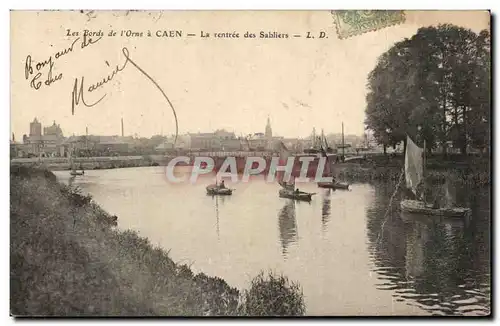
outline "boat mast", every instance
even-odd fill
[[[342,161],[346,160],[345,159],[345,151],[344,136],[344,125],[342,121]]]
[[[425,181],[426,163],[426,141],[424,137],[423,144],[423,160],[422,175],[423,185],[423,189],[422,193],[423,195],[423,199],[424,203],[426,202],[425,189],[426,189],[425,185]]]

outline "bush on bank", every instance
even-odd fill
[[[243,297],[242,314],[254,316],[286,316],[301,315],[305,314],[305,308],[302,290],[298,284],[289,281],[287,277],[281,275],[277,275],[271,272],[266,277],[262,272],[252,280],[250,289],[244,291]]]
[[[290,285],[283,277],[274,276],[267,280],[259,276],[253,280],[250,288],[243,296],[238,289],[229,286],[224,280],[201,273],[196,275],[185,265],[176,264],[163,249],[155,247],[145,238],[132,231],[119,231],[113,228],[117,221],[95,203],[90,196],[84,196],[73,188],[59,184],[52,172],[22,167],[11,168],[10,227],[10,300],[11,314],[18,316],[131,316],[160,316],[263,315],[267,314],[300,315],[305,312],[302,294],[297,284]]]

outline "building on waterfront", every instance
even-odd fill
[[[205,150],[217,150],[219,149],[218,145],[218,141],[213,133],[210,132],[206,133],[197,132],[199,133],[187,133],[187,139],[188,149],[198,151]]]
[[[259,132],[257,133],[251,134],[246,137],[246,143],[244,147],[245,150],[250,151],[265,151],[268,146],[269,139],[267,138],[266,137],[264,133]]]
[[[241,140],[237,138],[234,132],[230,132],[223,129],[219,129],[214,132],[204,133],[189,133],[180,139],[179,143],[183,145],[184,148],[189,149],[195,151],[228,151],[241,150],[242,145]]]
[[[51,135],[59,137],[63,137],[63,133],[61,128],[59,124],[56,124],[56,122],[54,120],[53,123],[51,126],[45,127],[43,128],[44,132],[44,135]]]
[[[38,136],[42,136],[42,126],[41,124],[35,116],[34,121],[30,123],[30,130],[29,137]]]
[[[129,136],[125,137],[116,135],[109,136],[103,135],[84,135],[74,136],[76,135],[66,138],[62,145],[64,148],[64,156],[68,156],[71,153],[76,152],[78,156],[103,156],[127,154],[133,149],[133,137]]]
[[[30,124],[30,129],[29,136],[23,134],[23,143],[21,144],[13,142],[13,146],[16,147],[17,156],[60,156],[61,152],[60,147],[64,139],[63,133],[61,127],[54,121],[52,126],[43,128],[43,135],[42,132],[42,123],[35,117],[33,121]]]

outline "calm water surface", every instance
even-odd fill
[[[175,261],[190,265],[194,271],[224,278],[232,287],[247,288],[251,279],[261,270],[275,270],[302,284],[308,315],[481,315],[488,314],[490,309],[490,218],[489,189],[478,191],[457,190],[457,200],[473,209],[471,220],[445,220],[404,216],[398,210],[400,198],[398,194],[388,208],[395,185],[371,184],[353,184],[351,191],[333,191],[317,188],[315,184],[300,185],[301,190],[316,192],[311,203],[296,202],[278,197],[279,185],[266,183],[260,176],[248,184],[226,182],[228,186],[236,189],[231,197],[212,197],[205,194],[205,186],[215,181],[209,176],[199,180],[197,184],[172,184],[167,181],[162,167],[86,171],[85,176],[77,178],[71,182],[92,195],[103,208],[119,217],[119,228],[136,230],[152,242],[170,251],[170,255]],[[63,182],[69,182],[68,170],[55,173]]]

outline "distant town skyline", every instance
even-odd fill
[[[258,18],[251,12],[218,12],[219,18],[215,20],[212,12],[197,12],[195,21],[192,13],[165,12],[157,22],[151,20],[145,12],[134,12],[135,18],[146,29],[157,30],[163,23],[180,30],[198,32],[204,29],[217,30],[234,29],[241,32],[249,29],[278,30],[289,33],[326,30],[329,39],[247,40],[204,40],[199,38],[162,40],[145,38],[106,37],[85,49],[77,49],[54,62],[52,77],[62,74],[62,78],[47,85],[35,90],[25,76],[27,55],[31,56],[33,62],[41,62],[70,45],[74,38],[66,37],[65,27],[72,25],[73,16],[67,15],[51,20],[53,13],[48,11],[40,13],[23,13],[33,16],[14,27],[17,35],[28,35],[21,41],[13,40],[11,50],[12,63],[11,78],[11,131],[18,139],[29,132],[28,126],[35,116],[47,127],[55,120],[67,135],[84,134],[87,126],[90,134],[121,135],[121,117],[124,121],[125,135],[137,135],[148,138],[156,134],[175,134],[175,122],[170,108],[158,90],[136,68],[128,67],[100,89],[85,94],[88,104],[103,98],[96,106],[86,107],[81,103],[71,112],[72,92],[75,78],[85,77],[86,87],[101,80],[125,60],[121,48],[127,47],[130,55],[160,85],[176,109],[180,134],[212,131],[222,129],[245,135],[265,131],[267,116],[271,119],[273,134],[285,137],[309,137],[314,126],[318,132],[340,133],[342,121],[346,134],[362,135],[364,131],[366,84],[369,72],[374,68],[377,58],[395,43],[415,34],[419,27],[446,22],[473,29],[476,33],[488,27],[489,19],[487,12],[473,11],[407,11],[405,24],[390,27],[375,33],[368,33],[343,40],[336,38],[334,25],[329,12],[279,11],[260,12]],[[127,29],[127,20],[101,11],[92,22],[92,30]],[[36,28],[43,22],[44,30]],[[82,14],[73,19],[85,19]]]
[[[11,138],[15,136],[15,141],[22,141],[23,135],[29,136],[31,132],[30,127],[31,123],[36,121],[36,122],[41,124],[42,136],[46,130],[51,128],[55,125],[60,128],[62,133],[65,137],[89,135],[112,136],[118,136],[146,138],[150,138],[154,136],[158,136],[171,137],[175,135],[174,133],[160,133],[149,136],[144,136],[137,134],[128,134],[124,132],[125,126],[123,119],[120,119],[120,131],[103,134],[94,133],[87,127],[84,133],[76,133],[66,129],[61,124],[54,120],[50,123],[46,124],[42,120],[35,116],[32,120],[27,122],[26,132],[19,134],[11,133]],[[220,128],[212,130],[207,130],[192,132],[185,132],[178,135],[183,135],[201,133],[212,133],[221,130],[234,133],[236,137],[246,137],[260,134],[265,135],[266,131],[256,131],[248,134],[225,128]],[[342,132],[329,132],[322,130],[318,130],[314,127],[311,128],[310,134],[304,137],[294,136],[292,135],[286,136],[275,134],[272,128],[272,123],[271,126],[271,132],[274,137],[295,138],[301,139],[310,138],[314,131],[316,136],[320,136],[323,132],[325,136],[334,135],[340,135]],[[359,134],[345,133],[345,136],[350,136],[363,137],[364,133]],[[267,128],[265,128],[267,132]]]

